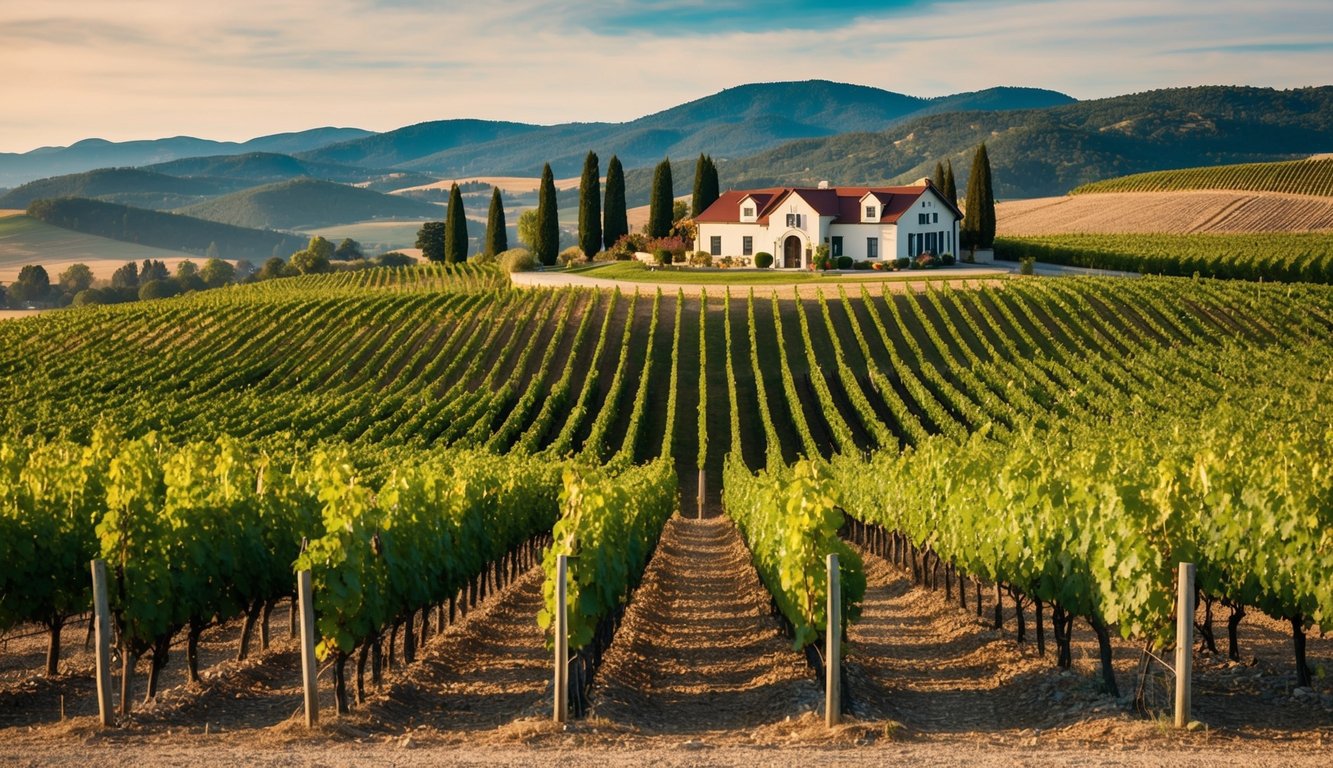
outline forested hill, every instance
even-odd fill
[[[1146,171],[1232,163],[1295,159],[1328,150],[1333,139],[1333,86],[1288,90],[1220,86],[1161,90],[1036,110],[939,114],[908,121],[887,131],[802,140],[720,166],[723,187],[755,187],[776,184],[814,184],[823,179],[845,184],[874,184],[900,182],[927,176],[938,160],[951,159],[962,188],[975,146],[987,142],[998,197],[1012,198],[1057,195],[1096,180]]]
[[[308,241],[297,236],[271,231],[244,228],[180,215],[79,198],[65,198],[52,200],[38,200],[28,207],[28,215],[52,225],[88,234],[154,247],[204,254],[215,244],[219,257],[230,259],[248,259],[257,263],[276,255],[284,257],[303,248]]]

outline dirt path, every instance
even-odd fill
[[[863,554],[868,582],[861,620],[850,627],[848,659],[853,680],[853,711],[864,716],[886,716],[903,724],[913,734],[923,736],[969,732],[1010,733],[1053,725],[1052,716],[1029,710],[1021,692],[1050,669],[1051,664],[1023,654],[1011,640],[980,626],[974,614],[962,611],[939,595],[914,587],[909,577],[874,556]]]
[[[704,734],[725,731],[733,738],[746,730],[796,717],[820,706],[820,690],[802,656],[793,651],[769,612],[768,598],[754,571],[748,553],[730,520],[722,516],[699,520],[674,517],[667,523],[661,542],[595,683],[593,713],[601,719],[660,734]]]
[[[434,735],[466,737],[468,733],[499,728],[515,721],[545,714],[551,671],[543,633],[536,624],[536,616],[542,605],[543,570],[536,566],[429,643],[424,654],[380,695],[372,697],[365,708],[350,719],[356,726],[393,734],[416,729]]]

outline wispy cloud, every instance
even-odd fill
[[[429,119],[473,117],[541,122],[626,120],[745,82],[824,78],[931,96],[1004,84],[1049,87],[1086,98],[1179,85],[1238,83],[1286,87],[1324,83],[1333,69],[1333,19],[1324,0],[1270,0],[1261,10],[1242,0],[1017,0],[881,0],[833,4],[784,0],[757,4],[728,0],[489,0],[483,4],[424,0],[233,0],[188,5],[170,0],[62,0],[56,13],[50,4],[0,4],[0,104],[0,150],[22,150],[96,135],[118,140],[185,133],[229,140],[329,124],[385,129]]]

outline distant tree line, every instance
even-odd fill
[[[111,304],[168,298],[193,292],[285,277],[382,266],[407,266],[417,263],[416,259],[398,252],[384,253],[372,259],[366,258],[360,243],[348,237],[336,244],[321,236],[315,236],[301,249],[285,259],[274,255],[257,268],[248,258],[232,262],[213,256],[204,260],[201,266],[190,260],[180,261],[172,272],[162,260],[128,261],[115,270],[107,280],[97,282],[90,267],[82,263],[73,264],[60,274],[54,284],[45,268],[39,265],[24,265],[13,284],[0,287],[0,306],[45,308],[97,304]],[[205,252],[216,255],[218,247],[211,243]]]

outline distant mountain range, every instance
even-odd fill
[[[1091,181],[1145,171],[1234,163],[1292,159],[1328,151],[1333,143],[1333,86],[1278,91],[1265,88],[1219,86],[1161,90],[1034,110],[945,113],[905,121],[887,132],[850,134],[796,141],[719,167],[723,187],[767,186],[774,184],[814,184],[823,179],[846,184],[875,184],[907,181],[931,174],[936,162],[951,159],[962,191],[976,146],[987,141],[997,196],[1011,198],[1057,195]]]
[[[870,87],[819,81],[743,85],[626,123],[575,123],[550,126],[470,120],[452,120],[423,123],[380,134],[334,144],[297,155],[305,160],[409,169],[451,177],[474,175],[537,176],[548,161],[557,177],[577,175],[590,148],[605,160],[615,153],[627,168],[649,165],[667,156],[683,157],[706,153],[720,159],[749,155],[800,138],[825,137],[853,131],[881,131],[912,117],[941,111],[1029,109],[1074,103],[1071,97],[1051,91],[1025,88],[1000,88],[933,99],[923,99]]]
[[[129,206],[127,219],[173,233],[163,247],[198,248],[176,236],[202,218],[254,227],[292,228],[337,225],[378,218],[442,218],[441,208],[399,195],[376,195],[451,178],[536,175],[547,161],[558,177],[577,176],[589,149],[600,154],[603,173],[611,155],[618,155],[626,167],[627,199],[631,206],[646,204],[652,165],[671,156],[677,195],[690,191],[695,157],[703,151],[717,159],[723,188],[819,183],[880,184],[910,181],[932,173],[936,162],[950,159],[962,190],[976,146],[988,143],[997,197],[1013,199],[1061,194],[1087,182],[1144,171],[1297,158],[1333,150],[1333,86],[1287,90],[1226,86],[1168,89],[1082,102],[1056,92],[1023,88],[998,88],[927,100],[864,86],[812,81],[742,85],[626,123],[575,123],[549,126],[478,120],[437,120],[374,135],[357,129],[325,128],[231,144],[187,138],[115,144],[96,140],[18,155],[0,155],[0,185],[26,183],[0,196],[0,208],[22,208],[37,200],[81,198]],[[269,235],[233,248],[254,253],[290,245]],[[187,210],[201,218],[181,220],[139,216],[134,210]],[[106,235],[132,241],[150,234],[122,229]],[[80,164],[118,167],[67,173]],[[71,215],[48,218],[53,223],[74,221]],[[95,208],[60,208],[90,214]]]
[[[215,141],[184,136],[162,139],[113,142],[95,138],[83,140],[67,147],[44,147],[24,153],[0,153],[0,186],[15,186],[37,179],[101,168],[138,166],[196,156],[263,152],[289,154],[312,150],[330,144],[370,136],[372,132],[355,128],[324,127],[304,131],[263,136],[239,143]]]

